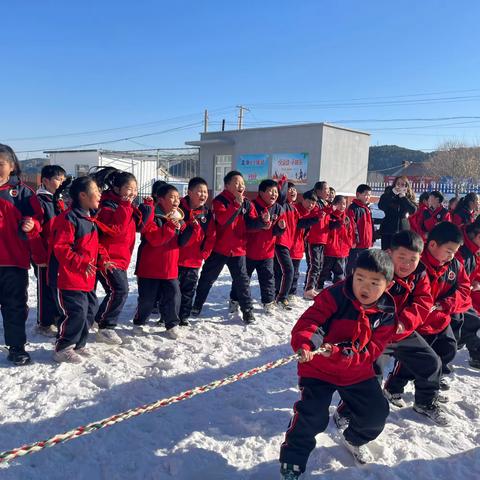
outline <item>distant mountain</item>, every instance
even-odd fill
[[[385,175],[392,174],[403,166],[405,161],[411,163],[419,163],[428,161],[434,152],[430,153],[426,153],[419,150],[413,150],[393,145],[385,145],[381,146],[374,146],[369,148],[369,159],[368,168],[369,172],[376,171]]]
[[[40,173],[42,167],[49,164],[49,158],[31,158],[33,159],[21,160],[20,163],[21,169],[23,173]]]

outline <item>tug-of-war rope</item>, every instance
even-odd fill
[[[121,422],[130,418],[154,411],[158,409],[193,397],[238,381],[267,371],[287,364],[299,358],[297,354],[291,355],[249,370],[235,374],[219,380],[214,381],[205,385],[196,387],[169,398],[164,399],[117,414],[105,419],[91,423],[85,426],[81,426],[62,434],[58,434],[46,440],[41,441],[23,446],[12,450],[6,451],[0,453],[0,464],[9,462],[18,457],[34,453],[42,450],[94,432]],[[319,353],[318,349],[315,353]]]

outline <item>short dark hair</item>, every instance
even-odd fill
[[[75,209],[80,207],[80,194],[84,193],[89,191],[92,184],[97,184],[94,178],[88,175],[86,176],[78,177],[72,182],[69,188],[69,195],[72,201],[72,205]]]
[[[208,184],[206,180],[204,178],[200,177],[194,177],[190,179],[188,185],[188,190],[192,190],[193,189],[199,185],[203,185],[207,187],[208,189]]]
[[[423,192],[419,197],[419,203],[422,203],[424,201],[428,201],[429,195],[430,197],[430,192]]]
[[[346,197],[342,195],[336,195],[333,200],[332,203],[334,205],[338,204],[344,200],[346,200]]]
[[[50,179],[56,176],[66,176],[66,172],[64,168],[58,165],[45,165],[41,170],[41,179],[43,178]]]
[[[327,183],[326,181],[320,181],[316,182],[313,189],[314,191],[318,190],[322,190]]]
[[[459,197],[458,196],[454,196],[456,197],[453,197],[449,200],[448,205],[449,203],[449,207],[451,207],[453,203],[457,202],[459,201]]]
[[[404,230],[397,233],[392,236],[390,250],[394,251],[401,247],[413,252],[422,254],[424,247],[424,243],[422,237],[417,233],[411,230]]]
[[[0,143],[0,156],[6,158],[8,162],[12,165],[12,174],[16,176],[20,176],[21,172],[20,164],[18,158],[15,153],[13,149],[8,145]]]
[[[156,202],[158,197],[158,192],[161,187],[166,184],[168,183],[162,180],[156,180],[152,186],[152,197]]]
[[[442,193],[438,191],[433,191],[429,193],[429,196],[432,196],[436,198],[441,202],[439,203],[443,203],[444,199],[444,197]]]
[[[480,221],[478,217],[477,218],[474,222],[470,224],[465,227],[465,232],[469,239],[471,240],[479,234],[480,234]]]
[[[287,187],[288,189],[292,188],[296,188],[296,186],[293,182],[289,182],[287,183]]]
[[[227,185],[231,181],[234,176],[239,176],[243,178],[243,176],[241,172],[234,170],[232,170],[225,175],[224,180],[224,185]]]
[[[308,200],[310,200],[316,202],[318,201],[318,198],[314,190],[312,190],[305,192],[303,195],[303,199]]]
[[[258,189],[259,192],[264,192],[269,188],[276,187],[278,190],[278,183],[275,181],[271,179],[265,179],[260,182]]]
[[[461,245],[463,244],[463,236],[460,228],[456,225],[450,222],[442,222],[438,224],[429,232],[427,240],[427,247],[431,241],[434,241],[440,246],[449,242],[452,242]]]
[[[156,192],[155,198],[156,197],[157,201],[159,197],[164,197],[171,191],[176,191],[178,192],[177,188],[173,185],[166,183],[164,183],[164,184],[160,186]]]
[[[359,184],[356,190],[357,195],[358,194],[362,194],[368,191],[372,191],[371,187],[369,185],[365,184]]]
[[[394,266],[390,256],[385,251],[378,249],[369,249],[362,252],[358,257],[355,269],[360,268],[368,271],[383,274],[388,284],[394,279]]]

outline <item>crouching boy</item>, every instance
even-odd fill
[[[298,320],[292,332],[291,346],[300,356],[298,369],[301,398],[294,406],[294,413],[281,448],[280,457],[282,478],[292,480],[298,478],[305,471],[307,460],[316,443],[315,436],[326,429],[329,421],[329,408],[335,390],[349,407],[352,417],[343,435],[345,445],[359,463],[366,463],[372,459],[365,445],[379,436],[383,429],[389,412],[389,406],[375,377],[373,364],[380,355],[396,329],[394,317],[395,311],[394,299],[386,292],[392,283],[394,268],[391,260],[387,253],[380,250],[368,250],[359,255],[353,275],[323,291],[316,297],[314,303]]]

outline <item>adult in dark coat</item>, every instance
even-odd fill
[[[409,230],[410,226],[408,218],[415,213],[417,207],[415,203],[415,195],[412,190],[408,178],[404,176],[396,177],[392,185],[386,188],[379,201],[378,205],[379,209],[385,212],[385,216],[381,223],[380,229],[381,239],[381,246],[384,251],[390,248],[391,240],[392,236],[398,232],[404,230]]]

